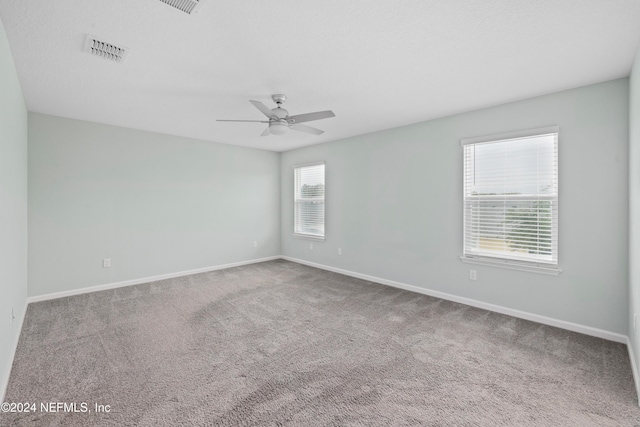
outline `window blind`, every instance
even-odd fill
[[[493,140],[477,139],[463,141],[464,159],[464,257],[497,260],[508,263],[539,264],[545,266],[557,265],[558,245],[558,132],[555,128],[546,128],[540,133],[528,131],[519,136]]]
[[[323,238],[325,234],[325,225],[324,221],[325,213],[325,167],[324,163],[294,167],[294,233],[300,235]]]

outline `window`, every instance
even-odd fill
[[[495,136],[462,140],[464,155],[464,223],[463,262],[497,265],[509,268],[553,274],[558,274],[558,127],[544,128]]]
[[[325,225],[324,221],[325,213],[325,167],[324,163],[315,163],[317,164],[294,167],[294,234],[302,236],[316,238],[324,238],[325,234]]]

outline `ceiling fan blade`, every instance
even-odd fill
[[[324,131],[302,124],[296,123],[290,126],[290,128],[295,130],[307,133],[316,135],[320,135],[324,133]]]
[[[301,123],[328,118],[335,117],[335,115],[330,109],[325,111],[315,112],[302,114],[298,115],[288,116],[287,119],[290,123]]]
[[[270,135],[270,129],[268,126],[261,134],[260,136],[266,136]]]
[[[217,120],[215,121],[230,122],[252,122],[265,123],[269,123],[269,121],[248,120]]]
[[[273,119],[278,119],[278,117],[266,106],[262,103],[258,101],[250,100],[251,103],[257,108],[266,116]]]

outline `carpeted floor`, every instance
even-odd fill
[[[37,403],[36,412],[0,415],[0,425],[103,426],[278,425],[309,426],[639,426],[640,418],[626,346],[454,303],[280,260],[32,304],[28,308],[5,401]],[[76,403],[76,412],[67,412],[56,403]],[[41,402],[59,410],[56,414],[42,411]],[[109,406],[110,412],[95,413],[95,404]]]

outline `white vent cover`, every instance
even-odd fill
[[[159,0],[164,3],[176,8],[188,14],[191,14],[195,12],[200,3],[200,0]]]
[[[129,49],[125,47],[112,44],[98,39],[91,35],[87,35],[85,50],[94,55],[117,62],[121,62],[124,61]]]

